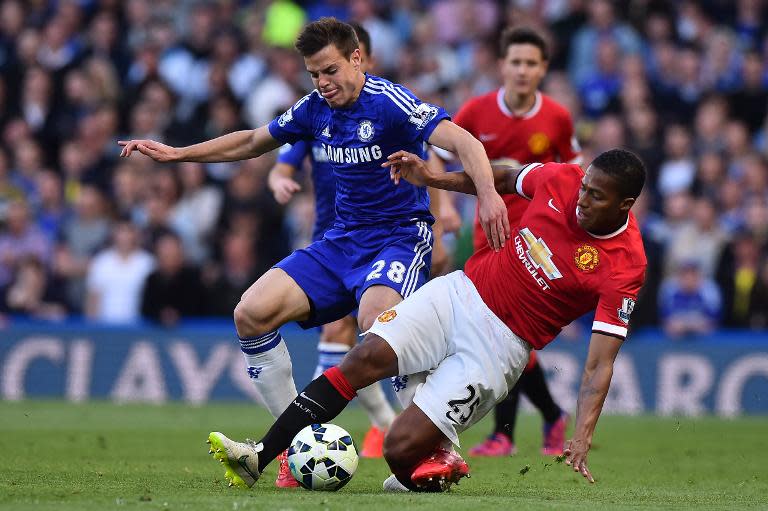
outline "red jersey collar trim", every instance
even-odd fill
[[[505,93],[504,87],[501,87],[497,93],[497,104],[502,113],[508,117],[522,119],[529,119],[535,116],[541,108],[542,102],[542,96],[541,92],[537,90],[535,93],[535,101],[533,106],[527,113],[522,116],[519,116],[513,113],[508,107],[504,99]]]
[[[590,231],[584,231],[592,237],[598,239],[609,239],[617,236],[623,232],[628,228],[629,220],[629,214],[627,220],[624,225],[612,233],[604,235],[599,235],[588,232]],[[578,205],[574,211],[575,216],[578,209]]]

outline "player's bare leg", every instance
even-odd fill
[[[463,477],[468,475],[468,466],[458,454],[443,447],[450,442],[446,437],[418,406],[412,404],[398,416],[387,435],[384,448],[384,456],[393,474],[404,487],[420,491],[444,491]]]
[[[293,438],[303,427],[315,422],[328,422],[335,418],[356,395],[356,391],[384,378],[397,374],[397,356],[388,343],[374,335],[369,335],[364,342],[352,349],[339,366],[329,369],[303,389],[302,393],[293,399],[260,442],[235,442],[218,433],[211,433],[208,440],[211,445],[211,454],[225,465],[227,479],[235,486],[248,487],[255,483],[267,465],[285,451]]]
[[[447,450],[443,447],[451,442],[446,437],[418,406],[411,404],[394,421],[384,441],[384,456],[393,474],[405,488],[423,491],[442,491],[468,474],[468,466],[456,453]],[[375,334],[368,334],[363,342],[350,352],[345,358],[339,368],[354,389],[358,389],[372,378],[380,379],[398,374],[398,363],[396,354],[388,343]]]
[[[291,361],[285,343],[277,329],[288,321],[308,319],[310,311],[309,300],[304,292],[289,275],[279,268],[273,268],[260,277],[243,295],[234,312],[234,320],[246,362],[248,373],[261,398],[272,415],[276,417],[287,407],[296,395],[295,385],[293,381]]]
[[[277,329],[289,321],[306,319],[310,312],[309,300],[304,292],[292,278],[281,269],[272,268],[247,289],[234,311],[235,324],[246,363],[246,370],[261,398],[272,415],[276,418],[293,400],[297,394],[292,374],[292,365],[286,345]],[[219,448],[218,458],[225,466],[228,475],[237,474],[241,464],[229,459],[230,451],[234,452],[241,447],[232,442],[232,449]],[[294,487],[299,485],[292,478],[284,459],[276,483],[280,487]],[[242,476],[239,480],[233,476],[228,478],[238,486],[254,484],[256,477]],[[212,443],[219,440],[218,435],[208,439]]]
[[[308,319],[310,311],[309,301],[305,293],[291,277],[283,270],[279,268],[272,268],[265,273],[244,292],[234,312],[234,317],[238,333],[242,336],[249,336],[256,335],[260,332],[277,328],[290,321]]]
[[[392,288],[382,285],[375,285],[370,287],[362,294],[359,305],[358,314],[358,326],[362,332],[367,332],[381,313],[391,308],[399,303],[403,300],[402,296]]]
[[[376,382],[358,391],[358,400],[368,415],[371,425],[363,440],[360,452],[361,457],[379,458],[383,456],[383,446],[384,436],[395,418],[396,414],[385,395],[380,382]],[[352,316],[348,316],[337,321],[323,325],[318,346],[319,358],[314,377],[319,377],[325,370],[339,364],[348,351],[357,344],[357,320]]]

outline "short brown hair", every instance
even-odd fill
[[[332,44],[348,59],[353,51],[359,48],[359,43],[358,38],[353,27],[332,17],[324,17],[305,26],[298,37],[295,46],[302,56],[308,57],[317,53],[327,46]]]
[[[536,47],[540,50],[542,56],[542,60],[549,61],[549,54],[547,44],[543,37],[533,29],[529,27],[508,27],[502,32],[500,44],[500,55],[503,59],[506,56],[509,46],[517,44],[530,44]]]

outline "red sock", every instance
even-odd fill
[[[331,384],[342,396],[348,400],[352,400],[357,394],[341,371],[337,365],[328,369],[323,373]]]

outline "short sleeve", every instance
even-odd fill
[[[397,84],[377,85],[385,88],[384,94],[392,100],[389,104],[391,105],[388,113],[392,118],[392,124],[403,133],[406,140],[427,142],[439,122],[446,119],[450,120],[450,116],[442,107],[421,101],[407,89]]]
[[[547,164],[537,163],[531,163],[521,168],[517,177],[515,184],[516,192],[521,196],[529,200],[533,198],[537,190],[542,184],[555,177],[561,184],[570,177],[579,180],[583,177],[584,173],[578,165],[566,164],[552,162]]]
[[[301,140],[293,144],[285,144],[280,148],[278,153],[277,162],[290,165],[296,168],[301,168],[302,165],[309,151],[309,142]]]
[[[595,317],[591,331],[624,339],[627,335],[630,318],[636,302],[638,294],[643,284],[645,276],[645,267],[633,267],[613,276],[602,288],[595,314]]]
[[[285,112],[271,121],[267,127],[272,137],[279,141],[284,143],[293,144],[300,140],[314,139],[314,132],[312,120],[312,96],[316,94],[316,90],[301,99]]]

